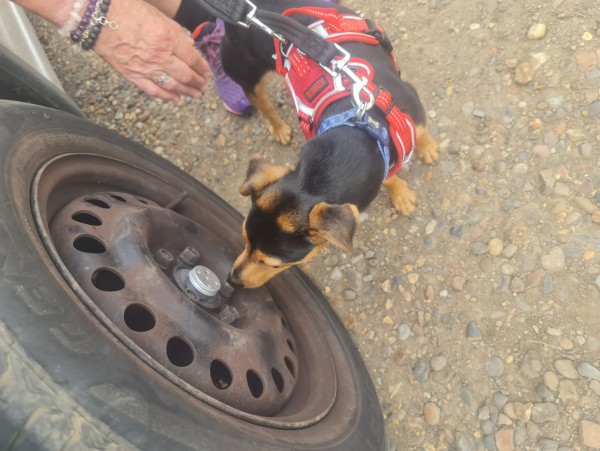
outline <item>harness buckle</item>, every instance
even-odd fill
[[[256,26],[271,36],[283,43],[287,42],[285,38],[280,34],[276,32],[261,21],[255,17],[257,10],[257,6],[249,0],[245,0],[246,4],[250,6],[251,10],[246,16],[245,21],[238,21],[235,23],[245,28],[249,28],[251,24]]]
[[[356,118],[361,119],[368,110],[372,108],[375,103],[375,97],[373,93],[366,88],[368,81],[365,77],[359,77],[348,65],[351,57],[350,53],[337,44],[334,44],[337,49],[343,56],[342,58],[331,62],[331,67],[319,64],[326,72],[334,78],[341,74],[343,72],[350,80],[352,84],[352,101],[357,110]],[[365,102],[361,97],[361,92],[366,94],[369,100]]]

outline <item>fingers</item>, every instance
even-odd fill
[[[125,77],[149,95],[160,99],[177,101],[181,95],[197,98],[207,89],[207,82],[210,75],[210,68],[193,45],[193,40],[173,21],[142,0],[122,0],[112,3],[110,11],[111,19],[120,24],[118,33],[107,30],[101,33],[96,43],[94,51]],[[135,15],[130,14],[131,10],[138,11]]]

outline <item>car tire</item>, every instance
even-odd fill
[[[285,271],[286,276],[318,326],[331,352],[338,380],[334,405],[323,418],[304,427],[289,429],[258,425],[233,416],[191,396],[164,378],[133,354],[92,315],[76,295],[76,287],[62,276],[44,245],[43,234],[33,217],[32,185],[37,172],[47,161],[62,155],[94,156],[117,160],[148,175],[148,183],[140,182],[140,194],[164,202],[161,192],[152,192],[152,178],[168,181],[179,190],[202,199],[210,206],[211,214],[222,215],[232,235],[239,235],[241,216],[214,193],[194,179],[145,148],[79,117],[48,108],[0,100],[0,170],[4,187],[0,191],[0,392],[0,449],[143,449],[258,450],[271,449],[364,451],[386,449],[383,420],[378,400],[367,371],[349,335],[319,290],[299,270]],[[100,172],[88,183],[105,186],[110,175]]]

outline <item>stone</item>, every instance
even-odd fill
[[[558,421],[560,419],[560,415],[557,407],[554,403],[548,402],[542,403],[535,403],[533,406],[531,417],[533,421],[539,424]]]
[[[504,247],[503,244],[502,240],[498,238],[493,238],[489,240],[488,245],[488,253],[492,256],[499,256],[502,252]]]
[[[540,189],[541,193],[546,195],[551,194],[556,182],[554,175],[552,170],[547,169],[539,172],[538,176],[540,184]]]
[[[452,280],[452,288],[456,291],[462,291],[466,282],[466,278],[459,276],[454,276]]]
[[[536,350],[529,350],[521,363],[520,370],[524,377],[528,379],[532,379],[540,376],[542,368],[542,362],[541,358],[539,354]]]
[[[581,420],[579,430],[579,434],[581,442],[585,445],[593,449],[597,449],[600,448],[600,424],[587,420]]]
[[[489,377],[501,377],[504,372],[504,365],[502,359],[495,357],[491,357],[485,364],[485,368],[486,372]]]
[[[589,214],[593,213],[598,209],[594,203],[587,198],[582,196],[578,196],[576,197],[575,198],[575,203],[578,207],[584,211]]]
[[[402,341],[406,340],[410,336],[411,330],[410,326],[407,324],[402,324],[398,327],[397,334],[397,338]]]
[[[517,84],[521,85],[525,85],[532,81],[533,77],[532,76],[532,72],[530,64],[527,62],[522,62],[517,65],[515,70],[514,79]]]
[[[533,403],[529,402],[523,403],[525,402],[514,402],[513,407],[516,418],[521,422],[526,423],[530,420],[532,412],[533,407]]]
[[[481,334],[478,327],[476,323],[472,322],[469,322],[467,326],[466,333],[466,337],[471,340],[476,340],[481,339]]]
[[[589,378],[600,381],[600,370],[590,364],[586,362],[582,362],[577,364],[577,371],[581,376]]]
[[[429,402],[424,405],[423,412],[425,420],[429,425],[436,425],[440,422],[441,410],[439,406],[433,402]]]
[[[558,390],[559,394],[559,399],[566,404],[574,404],[578,402],[579,398],[575,385],[573,381],[568,379],[560,381]]]
[[[558,359],[554,361],[553,365],[556,371],[562,376],[566,378],[574,380],[578,378],[578,373],[572,360],[568,359]]]
[[[540,446],[540,451],[557,451],[558,449],[559,444],[557,441],[547,438],[541,438],[538,442],[539,448]]]
[[[445,356],[441,355],[437,355],[437,356],[432,357],[430,364],[431,365],[431,369],[435,371],[439,371],[446,367],[447,363],[447,359]]]
[[[494,393],[492,397],[492,401],[494,405],[497,409],[501,409],[505,406],[509,399],[507,395],[499,391]]]
[[[549,389],[553,391],[557,391],[558,389],[559,382],[558,377],[555,372],[550,371],[546,371],[544,374],[543,379],[544,379],[544,383]]]
[[[552,272],[556,272],[560,271],[565,268],[566,263],[566,259],[562,248],[557,246],[551,249],[549,253],[542,256],[541,261],[542,267],[547,271]]]
[[[534,24],[528,31],[527,34],[527,38],[531,40],[539,40],[541,39],[545,36],[547,28],[545,24],[541,23],[536,23],[538,24]]]
[[[422,360],[418,360],[415,364],[412,369],[412,373],[416,380],[420,382],[424,382],[428,380],[430,370],[428,364]]]
[[[514,444],[513,440],[514,428],[503,428],[496,432],[496,447],[498,451],[510,451],[514,450]]]

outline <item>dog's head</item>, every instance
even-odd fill
[[[286,268],[309,262],[327,242],[348,251],[352,251],[352,239],[358,225],[359,213],[357,207],[351,204],[334,205],[319,201],[315,197],[302,192],[297,175],[287,167],[273,165],[260,157],[253,157],[249,165],[246,179],[239,190],[243,196],[251,196],[252,204],[249,214],[244,222],[242,231],[245,242],[245,249],[235,262],[229,278],[231,284],[255,289]]]

